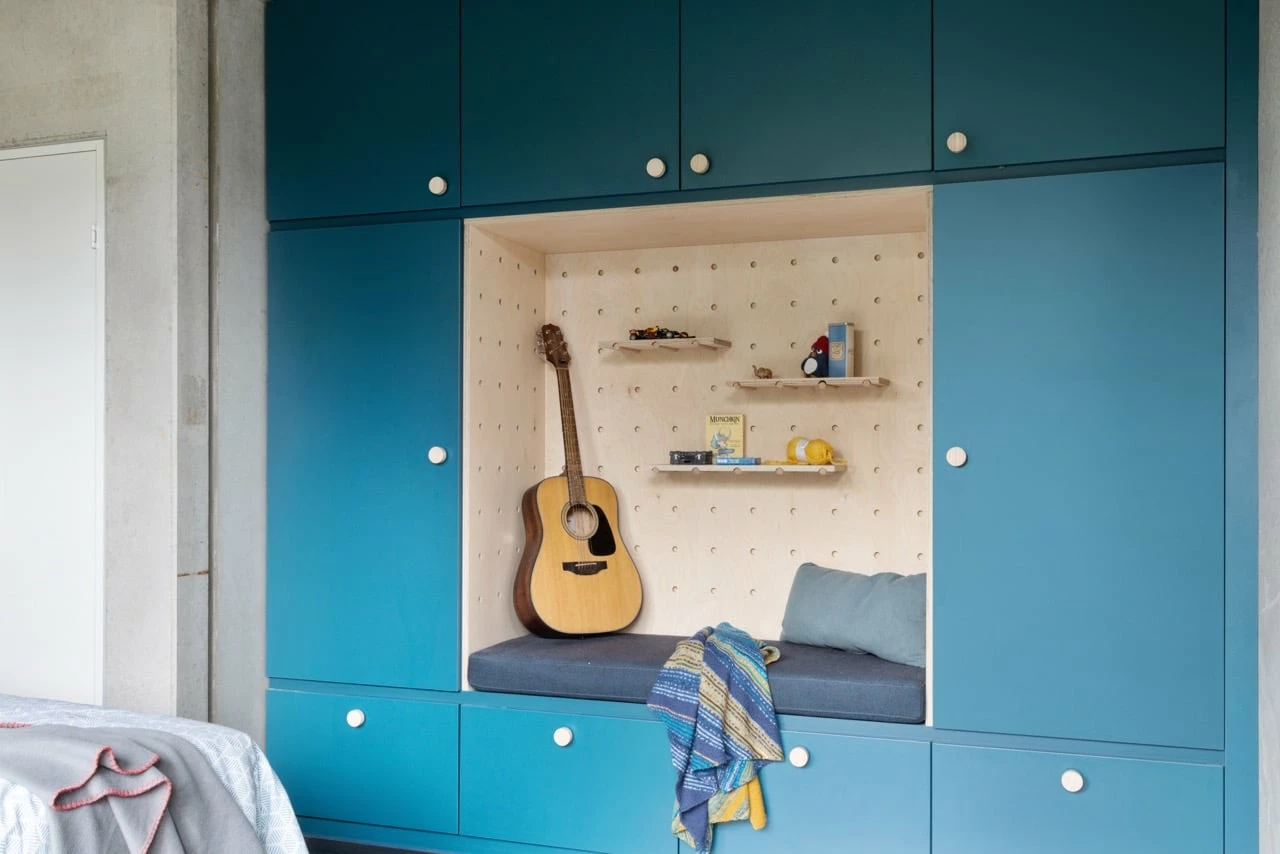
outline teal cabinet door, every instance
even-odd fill
[[[365,697],[355,695],[269,690],[267,698],[267,752],[269,761],[286,788],[295,811],[299,816],[446,833],[456,833],[458,800],[458,709],[456,705]]]
[[[1222,147],[1224,143],[1225,17],[1223,0],[1169,0],[1157,4],[1140,0],[1083,0],[1066,4],[1000,0],[934,0],[934,166],[939,170]],[[967,146],[958,154],[949,150],[945,142],[955,131],[967,135]]]
[[[459,0],[381,0],[371,3],[353,3],[342,0],[272,0],[266,6],[266,117],[268,218],[277,220],[456,207],[459,203]]]
[[[933,854],[1136,854],[1141,851],[1169,854],[1220,854],[1223,850],[1223,772],[1218,766],[943,745],[935,745],[933,752]]]
[[[576,0],[462,0],[462,103],[464,204],[470,205],[650,192],[678,188],[678,0],[613,0],[593,3]],[[657,178],[646,171],[655,157],[663,165]]]
[[[798,747],[804,753],[794,756],[800,767],[790,761],[770,765],[760,774],[767,815],[767,826],[758,832],[745,821],[719,825],[714,833],[714,850],[743,854],[773,854],[784,851],[843,852],[847,854],[930,854],[930,745],[926,742],[907,742],[784,731],[782,744],[790,757]],[[693,850],[682,844],[680,854],[689,854]]]
[[[270,236],[268,426],[268,673],[269,677],[457,691],[459,650],[460,356],[460,224],[445,221],[275,232]],[[433,447],[445,456],[437,465],[427,458]]]
[[[684,188],[717,187],[929,170],[931,166],[931,10],[929,0],[901,0],[891,3],[851,3],[840,0],[813,0],[782,4],[768,0],[685,0],[681,5],[681,183]],[[709,160],[709,169],[699,175],[689,161],[700,153]]]
[[[1224,664],[1224,173],[1220,164],[937,186],[935,191],[934,490],[934,722],[938,728],[1218,749],[1223,747]],[[967,450],[967,464],[952,468],[944,456],[951,446]]]
[[[675,780],[665,728],[655,720],[623,719],[574,714],[463,706],[461,714],[461,835],[613,854],[676,854],[676,841],[670,830]]]

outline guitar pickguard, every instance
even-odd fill
[[[616,541],[607,516],[601,507],[593,504],[598,522],[596,532],[588,539],[588,547],[591,554],[597,556],[610,556],[616,552]]]

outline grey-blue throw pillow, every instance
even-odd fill
[[[807,562],[798,568],[788,599],[782,625],[782,640],[859,652],[868,652],[889,661],[920,667],[925,666],[925,635],[926,579],[925,574],[903,575],[887,572],[868,575],[826,568]]]

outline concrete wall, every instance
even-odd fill
[[[215,0],[213,11],[213,208],[217,229],[212,253],[213,305],[213,433],[212,720],[247,732],[261,743],[265,724],[266,428],[266,247],[263,76],[263,0]]]
[[[1259,246],[1259,336],[1260,554],[1259,608],[1260,834],[1262,854],[1280,854],[1280,334],[1280,219],[1280,0],[1261,0],[1260,43],[1259,163],[1260,173]]]
[[[199,256],[188,254],[201,243],[199,223],[179,225],[179,210],[199,209],[207,189],[199,167],[198,128],[188,134],[181,122],[205,112],[200,79],[177,74],[204,62],[199,54],[204,0],[0,0],[0,147],[101,136],[106,142],[106,352],[105,701],[111,705],[170,713],[179,706],[178,576],[201,572],[198,495],[208,492],[198,465],[201,425],[179,430],[179,387],[207,385],[207,370],[199,351],[200,317],[187,314],[208,286]]]

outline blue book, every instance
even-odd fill
[[[854,336],[854,327],[852,323],[830,323],[828,327],[829,356],[828,365],[828,377],[846,377],[857,376],[853,349],[855,341]]]
[[[736,457],[722,456],[717,456],[714,461],[716,465],[758,465],[762,462],[760,457],[748,457],[740,456]]]

